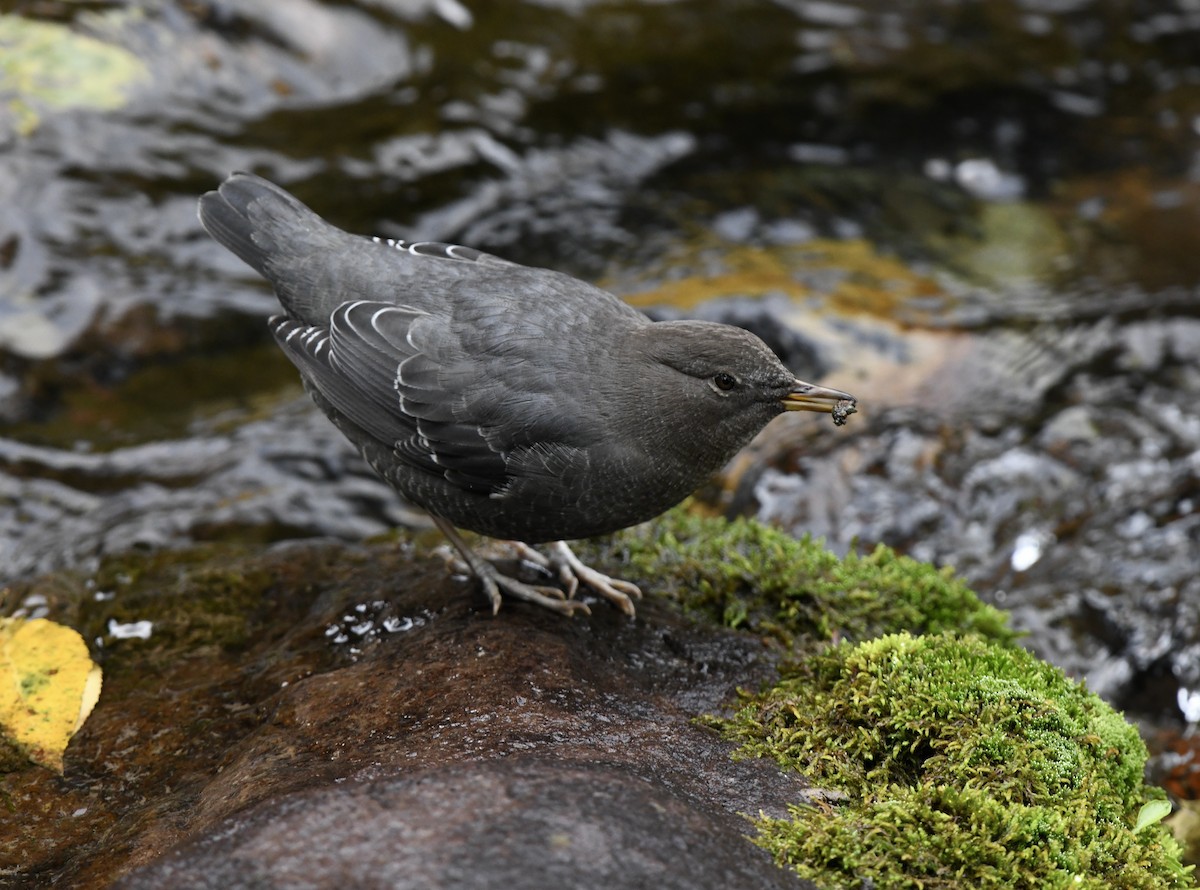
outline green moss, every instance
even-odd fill
[[[149,641],[129,641],[120,650],[136,649],[139,657],[127,665],[136,670],[182,657],[193,657],[243,648],[251,638],[251,627],[272,602],[268,592],[276,581],[270,571],[253,558],[251,549],[237,544],[206,544],[178,550],[164,550],[151,553],[131,552],[104,558],[93,580],[94,589],[114,592],[112,601],[83,603],[79,623],[87,638],[107,636],[109,622],[124,623],[148,620],[154,628]],[[118,672],[127,666],[120,658],[105,667]]]
[[[611,565],[618,558],[632,565],[636,572],[691,610],[702,612],[729,626],[775,636],[789,646],[799,637],[861,639],[902,629],[932,634],[951,629],[970,631],[1007,644],[1017,635],[1007,626],[1007,614],[984,603],[948,569],[939,570],[879,546],[869,556],[849,555],[843,560],[809,537],[799,540],[754,520],[703,517],[681,506],[644,525],[629,529],[601,542],[588,542],[589,556]],[[618,572],[628,577],[628,566]]]
[[[823,887],[1139,888],[1192,886],[1177,844],[1157,820],[1135,829],[1143,805],[1164,795],[1142,784],[1147,752],[1135,729],[1096,696],[1016,646],[1003,613],[982,603],[954,574],[897,555],[886,547],[840,559],[810,539],[797,540],[754,521],[705,518],[681,508],[591,547],[590,557],[631,568],[686,606],[728,624],[775,636],[797,653],[805,640],[847,637],[868,641],[836,645],[783,665],[781,682],[757,695],[747,695],[732,718],[706,718],[740,746],[738,756],[768,756],[845,800],[836,806],[794,807],[788,819],[760,818],[758,841],[780,862]]]
[[[829,888],[858,888],[868,879],[879,887],[1017,887],[1150,888],[1191,886],[1190,874],[1180,865],[1180,848],[1158,822],[1133,829],[1142,806],[1163,793],[1142,784],[1147,752],[1135,728],[1096,696],[1025,651],[970,637],[895,634],[856,645],[845,643],[785,667],[782,682],[759,695],[747,695],[734,717],[711,721],[740,746],[739,756],[766,756],[846,795],[846,802],[832,808],[794,807],[790,819],[759,818],[759,843],[803,876]]]

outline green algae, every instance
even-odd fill
[[[90,585],[108,595],[96,603],[85,603],[80,617],[85,631],[96,638],[106,638],[113,623],[119,625],[148,620],[153,630],[147,641],[122,640],[118,647],[122,656],[111,660],[114,673],[126,669],[153,674],[179,659],[194,659],[242,649],[264,631],[265,618],[271,606],[280,607],[270,592],[277,579],[255,548],[240,544],[216,543],[150,553],[131,552],[104,559]]]
[[[182,335],[159,328],[158,353],[123,363],[129,366],[118,372],[122,359],[111,359],[103,370],[109,377],[100,381],[101,368],[84,379],[68,380],[53,364],[41,369],[35,387],[39,400],[47,404],[39,418],[11,425],[9,434],[20,441],[48,447],[71,448],[85,440],[90,451],[103,452],[143,443],[211,432],[227,432],[245,423],[267,416],[282,401],[298,398],[302,391],[294,368],[273,342],[259,335],[251,342],[217,350],[182,351]],[[205,334],[190,333],[199,340]]]
[[[932,277],[918,273],[896,257],[883,253],[867,240],[814,238],[799,245],[766,246],[730,244],[708,233],[701,233],[691,242],[681,243],[641,275],[655,282],[650,288],[627,289],[628,282],[616,281],[605,283],[624,292],[623,299],[637,307],[669,306],[688,310],[718,298],[733,296],[752,297],[784,295],[797,305],[820,302],[841,315],[861,314],[883,318],[920,316],[920,306],[949,297]]]

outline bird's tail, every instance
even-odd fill
[[[201,223],[211,236],[270,281],[287,313],[310,324],[326,320],[334,298],[327,281],[329,252],[345,248],[344,240],[350,237],[324,220],[296,198],[275,184],[252,174],[237,172],[226,179],[217,190],[208,192],[200,198],[198,211]]]

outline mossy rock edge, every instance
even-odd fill
[[[810,538],[796,539],[753,520],[703,517],[685,505],[647,524],[589,544],[593,557],[626,575],[630,568],[691,611],[764,636],[785,652],[780,682],[758,693],[746,693],[734,715],[701,718],[738,744],[737,757],[768,757],[808,777],[834,805],[794,806],[788,819],[757,818],[758,842],[803,877],[827,888],[1002,888],[1161,888],[1194,886],[1191,870],[1180,863],[1181,849],[1160,821],[1136,827],[1144,806],[1166,795],[1142,782],[1147,752],[1135,728],[1096,695],[1018,646],[1006,614],[984,603],[953,572],[917,562],[880,545],[869,554],[838,557]]]
[[[1030,653],[970,636],[943,634],[921,637],[900,633],[857,644],[844,643],[786,665],[780,683],[758,694],[747,694],[736,715],[710,721],[739,745],[738,756],[766,756],[846,796],[838,806],[791,807],[791,819],[758,818],[758,842],[802,876],[828,888],[860,888],[867,881],[880,888],[1160,888],[1193,886],[1191,869],[1181,865],[1181,848],[1158,820],[1137,828],[1143,806],[1166,795],[1142,783],[1147,751],[1135,728],[1101,699]]]

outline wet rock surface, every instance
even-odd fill
[[[104,699],[73,744],[62,780],[40,769],[9,776],[4,789],[13,806],[0,815],[0,861],[35,885],[103,886],[125,874],[124,886],[334,886],[344,881],[378,886],[801,886],[750,842],[744,813],[777,812],[806,794],[802,781],[763,761],[732,762],[729,745],[691,719],[724,706],[738,685],[756,685],[772,675],[773,656],[760,640],[688,621],[667,604],[647,599],[634,622],[597,602],[590,621],[568,621],[537,608],[507,607],[493,619],[471,582],[448,578],[443,560],[399,541],[357,547],[315,542],[278,546],[257,557],[222,544],[181,558],[130,558],[88,579],[45,581],[21,592],[95,633],[106,672]],[[149,640],[115,638],[112,624],[151,621]]]
[[[117,883],[121,888],[196,887],[325,887],[343,885],[403,888],[544,888],[548,887],[793,888],[812,886],[783,872],[741,836],[746,824],[728,814],[714,813],[627,768],[610,764],[565,764],[549,758],[509,759],[427,772],[409,779],[375,780],[321,793],[295,795],[219,825],[215,834]]]

